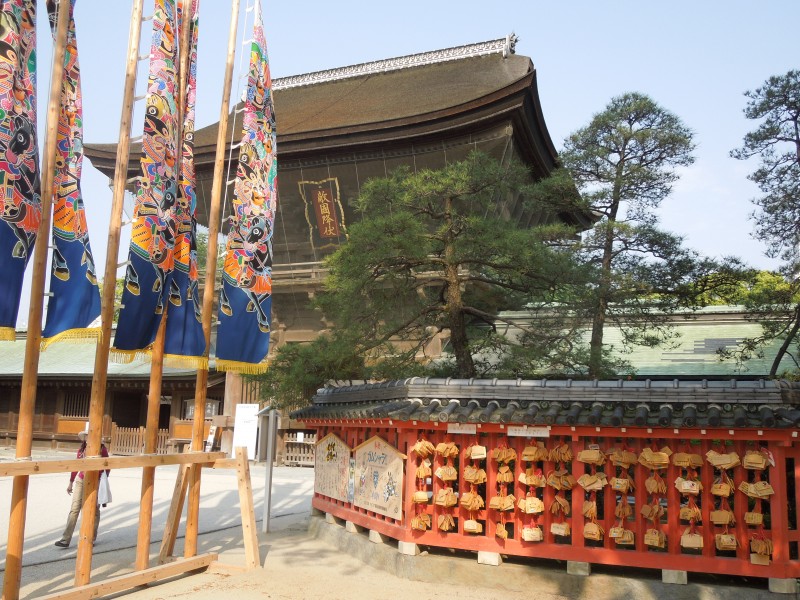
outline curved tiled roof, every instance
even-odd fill
[[[568,425],[662,427],[735,427],[783,428],[800,426],[800,385],[781,381],[756,380],[698,381],[675,380],[667,381],[477,380],[413,378],[404,381],[325,388],[317,391],[310,406],[292,413],[292,418],[300,420],[389,419],[400,421],[471,423],[498,423],[536,425]]]
[[[546,127],[539,102],[535,71],[530,58],[514,54],[506,38],[491,42],[380,61],[396,67],[382,70],[349,67],[337,70],[352,74],[346,77],[310,78],[307,84],[281,87],[281,78],[274,81],[274,98],[278,136],[279,169],[297,160],[352,160],[356,153],[388,152],[414,145],[441,144],[443,140],[467,136],[507,123],[513,123],[514,136],[520,152],[538,177],[546,176],[555,167],[557,154]],[[207,224],[206,207],[214,165],[218,122],[195,131],[195,163],[198,181],[198,223]],[[85,154],[95,167],[109,177],[114,177],[117,144],[86,143]],[[138,176],[141,144],[131,146],[128,177]],[[242,120],[231,118],[229,127],[240,132]],[[477,52],[461,52],[462,48],[484,47],[489,50]],[[414,59],[431,54],[431,60],[419,61]]]

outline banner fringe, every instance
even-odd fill
[[[184,355],[164,354],[164,365],[175,368],[186,368],[198,370],[208,370],[208,358],[203,356],[192,356]]]
[[[129,364],[136,360],[150,360],[150,350],[123,350],[112,348],[109,352],[109,361],[119,364]]]
[[[49,338],[42,338],[40,346],[40,351],[45,351],[51,345],[57,342],[72,343],[83,343],[91,341],[96,341],[100,340],[102,336],[102,332],[101,328],[76,328],[61,332]]]
[[[258,375],[266,373],[269,367],[269,363],[266,361],[259,363],[249,363],[237,361],[221,359],[217,358],[215,364],[216,371],[228,371],[251,375]]]
[[[0,341],[16,341],[16,332],[14,328],[10,327],[0,327]]]

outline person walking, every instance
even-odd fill
[[[72,495],[72,502],[65,529],[60,539],[55,542],[55,546],[62,548],[68,548],[84,501],[84,471],[71,472],[69,484],[67,488],[67,493]],[[77,453],[77,458],[81,459],[85,457],[86,449],[86,440],[89,432],[85,430],[78,433],[78,436],[82,443]],[[93,544],[97,537],[100,515],[99,504],[95,504],[95,517],[93,537]],[[100,455],[107,458],[109,455],[105,446],[101,442]],[[106,470],[106,474],[110,475],[110,470]]]

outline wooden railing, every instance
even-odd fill
[[[115,455],[137,455],[143,452],[145,444],[145,427],[133,428],[118,427],[116,424],[112,424],[111,438],[109,452]],[[166,429],[159,429],[157,437],[157,441],[156,454],[166,454],[168,451],[169,431]]]
[[[315,446],[317,438],[316,434],[293,432],[286,433],[284,440],[285,444],[284,465],[313,466],[315,459]]]

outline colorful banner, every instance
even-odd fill
[[[57,131],[57,158],[54,182],[53,243],[50,290],[45,327],[42,333],[42,350],[55,341],[68,340],[80,341],[100,336],[100,326],[89,328],[90,324],[100,316],[101,305],[94,261],[90,245],[84,205],[81,192],[81,179],[83,156],[83,124],[82,99],[76,35],[73,13],[76,0],[71,0],[69,21],[64,60],[64,69],[61,86],[61,106]],[[56,0],[48,0],[47,7],[52,32],[55,39],[57,12]]]
[[[14,340],[16,323],[25,268],[32,253],[41,215],[41,205],[36,124],[36,37],[35,27],[36,0],[2,0],[0,4],[0,263],[3,277],[0,287],[0,340]]]
[[[176,79],[177,57],[177,13],[175,0],[155,0],[152,41],[141,160],[142,174],[137,181],[130,249],[120,312],[111,358],[119,362],[127,362],[139,355],[148,357],[172,289],[171,277],[174,267],[174,251],[176,235],[175,207],[178,195],[177,184],[179,166],[178,155],[178,120]]]
[[[240,147],[231,221],[224,262],[216,350],[216,369],[252,373],[264,373],[267,367],[266,358],[269,348],[271,299],[272,239],[277,200],[276,134],[269,67],[260,9],[260,2],[256,2],[256,10],[244,115],[243,137]]]
[[[174,250],[174,269],[169,286],[169,303],[166,328],[165,363],[174,366],[190,366],[196,368],[207,368],[207,359],[205,355],[205,338],[202,329],[198,277],[196,239],[196,202],[194,156],[194,128],[196,93],[198,22],[199,0],[192,0],[191,5],[189,68],[183,123],[180,174],[178,188],[178,197],[174,220],[176,227]],[[180,8],[178,12],[179,24],[183,22],[183,12]]]

